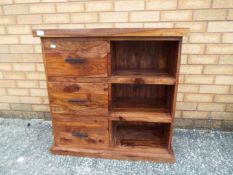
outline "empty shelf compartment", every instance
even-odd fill
[[[148,40],[130,40],[128,41],[111,41],[111,54],[112,60],[111,64],[112,70],[112,75],[163,75],[161,74],[176,76],[176,68],[178,55],[179,41],[170,41]]]
[[[112,93],[111,107],[112,111],[116,111],[139,112],[137,111],[151,112],[170,113],[172,109],[172,102],[174,94],[174,86],[172,85],[159,85],[139,84],[112,84],[111,89]]]
[[[164,148],[168,147],[170,124],[159,123],[145,122],[136,122],[116,121],[112,121],[112,145],[118,147],[124,147],[145,148]]]

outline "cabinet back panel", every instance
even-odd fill
[[[166,97],[170,97],[172,92],[173,92],[174,86],[156,85],[135,84],[113,84],[112,87],[112,104],[113,108],[152,108],[162,110],[169,112],[171,111],[171,104],[170,100]]]
[[[119,72],[127,70],[130,71],[139,71],[149,73],[147,72],[158,73],[164,73],[175,74],[174,69],[176,61],[177,57],[178,45],[178,41],[111,41],[112,63],[112,73],[116,75],[119,70]]]
[[[165,98],[165,86],[161,86],[157,85],[158,86],[152,85],[142,85],[132,84],[134,85],[128,84],[115,84],[113,85],[114,91],[113,95],[114,94],[116,98],[121,98],[128,97],[126,98],[147,99],[158,99]]]
[[[148,149],[149,147],[153,148],[154,147],[167,147],[168,141],[168,130],[170,126],[169,124],[154,123],[146,122],[135,122],[117,121],[113,121],[112,125],[113,133],[113,143],[114,145],[123,146],[128,146],[136,148],[143,148],[143,147]]]

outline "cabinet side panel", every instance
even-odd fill
[[[172,150],[171,143],[172,143],[173,131],[175,119],[176,105],[177,95],[179,79],[180,69],[181,50],[182,46],[182,38],[180,38],[179,42],[178,46],[177,44],[178,49],[177,53],[175,57],[177,61],[176,62],[176,72],[175,70],[176,74],[176,81],[174,89],[174,92],[172,96],[173,96],[172,100],[171,104],[172,102],[172,111],[171,109],[172,115],[172,122],[170,127],[169,136],[168,148],[170,152]]]
[[[57,138],[56,137],[56,133],[57,133],[55,125],[51,108],[51,105],[50,100],[51,102],[50,94],[50,90],[48,89],[48,90],[49,106],[51,118],[52,124],[52,131],[54,139],[54,145],[56,146],[58,142]],[[45,51],[45,47],[44,42],[45,44],[45,39],[43,38],[41,38],[41,44],[42,50],[43,60],[44,66],[46,77],[46,84],[48,88],[48,77],[47,67],[46,60]]]

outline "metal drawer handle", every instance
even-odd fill
[[[70,63],[80,63],[81,64],[85,62],[85,59],[81,58],[65,58],[65,62]]]
[[[72,136],[78,137],[81,138],[87,138],[88,136],[88,134],[87,133],[75,132],[71,134],[73,135]]]
[[[73,98],[69,99],[68,98],[68,102],[73,103],[86,103],[88,101],[86,100],[79,99]]]

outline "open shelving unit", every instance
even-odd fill
[[[179,50],[181,39],[173,40],[161,38],[161,41],[157,38],[154,40],[129,40],[111,41],[110,46],[111,46],[110,75],[110,104],[109,108],[110,114],[110,141],[111,146],[117,149],[136,150],[146,152],[148,151],[153,153],[153,150],[162,149],[166,150],[172,155],[171,141],[172,137],[172,130],[174,115],[174,104],[176,100],[176,96],[178,72]]]
[[[42,49],[45,66],[53,131],[54,141],[50,151],[55,154],[83,156],[114,159],[143,160],[161,162],[175,162],[175,159],[172,148],[172,140],[176,101],[177,88],[179,75],[179,67],[182,41],[182,37],[188,35],[190,29],[184,28],[107,28],[103,29],[39,29],[33,31],[33,36],[41,38]]]

